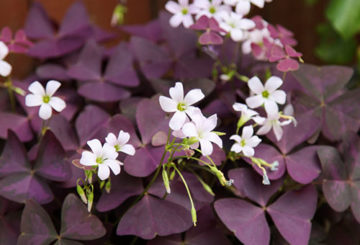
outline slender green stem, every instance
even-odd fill
[[[179,175],[185,187],[190,201],[191,207],[191,209],[196,211],[192,197],[188,186],[186,182],[186,181],[181,173],[177,168],[175,165],[173,167],[175,170]],[[193,210],[192,213],[192,217],[194,224],[195,227],[196,225],[196,217],[194,219],[193,214]],[[196,214],[194,215],[196,216]]]
[[[11,108],[12,112],[16,112],[16,103],[13,89],[12,88],[12,82],[9,78],[9,86],[7,88],[9,96],[10,104],[11,104]]]

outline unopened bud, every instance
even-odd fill
[[[93,191],[89,191],[87,194],[88,203],[87,204],[88,212],[91,212],[92,207],[93,203],[94,195]]]
[[[82,185],[81,187],[78,183],[77,186],[78,187],[76,187],[78,195],[79,195],[82,201],[83,201],[86,205],[87,203],[88,202],[84,191],[82,187]]]
[[[169,181],[167,173],[168,172],[164,169],[166,168],[163,168],[162,173],[163,182],[167,193],[170,194],[171,192]]]
[[[196,210],[194,206],[192,206],[191,209],[191,213],[192,219],[194,226],[196,226],[197,220],[197,215]]]
[[[109,194],[111,190],[111,180],[110,177],[106,183],[105,188],[106,193],[108,193]]]
[[[210,195],[215,196],[215,195],[210,186],[203,181],[200,181],[203,187]]]

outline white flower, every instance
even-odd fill
[[[114,148],[116,152],[120,152],[118,151],[125,153],[129,155],[134,155],[135,153],[135,149],[131,144],[127,144],[130,138],[130,134],[122,130],[119,132],[118,139],[113,133],[109,133],[105,139],[106,142],[105,145],[108,145]]]
[[[203,93],[202,93],[200,89],[193,89],[188,92],[184,98],[184,93],[183,86],[181,82],[177,82],[176,85],[169,90],[170,98],[163,96],[159,96],[159,102],[162,109],[166,112],[175,112],[170,121],[169,125],[172,130],[179,130],[184,124],[186,120],[186,114],[190,116],[191,112],[194,107],[192,105],[196,103],[205,97]]]
[[[238,135],[231,135],[230,139],[235,141],[235,142],[231,148],[231,151],[238,153],[243,152],[245,156],[250,157],[254,156],[255,152],[253,148],[257,146],[261,141],[261,139],[257,136],[253,136],[254,131],[252,126],[251,125],[243,128],[241,137]]]
[[[196,20],[197,19],[204,15],[210,18],[213,17],[218,21],[222,20],[220,16],[222,12],[231,12],[231,8],[227,5],[222,5],[222,0],[210,0],[212,1],[206,0],[195,0],[194,5],[198,8],[196,16]]]
[[[7,55],[8,55],[9,51],[8,47],[7,46],[4,42],[0,41],[0,75],[4,77],[6,77],[10,74],[12,70],[12,66],[4,60]]]
[[[264,135],[268,133],[272,128],[274,133],[277,140],[278,141],[280,141],[282,137],[283,133],[282,126],[289,125],[292,121],[291,119],[283,121],[280,122],[281,115],[278,111],[275,113],[268,114],[268,117],[264,120],[259,117],[257,119],[255,116],[254,120],[259,124],[262,125],[257,132],[258,135]]]
[[[217,115],[215,114],[208,118],[204,117],[199,109],[193,112],[191,116],[192,122],[185,123],[182,129],[185,136],[190,138],[193,137],[199,141],[202,153],[204,156],[211,155],[213,151],[213,147],[211,143],[212,142],[216,144],[222,149],[222,141],[220,137],[216,133],[211,131],[216,127],[217,121]],[[197,148],[199,144],[195,144],[192,148]]]
[[[28,94],[25,99],[25,104],[29,107],[40,106],[39,113],[39,117],[45,120],[50,118],[52,114],[52,107],[55,111],[60,112],[66,108],[66,104],[63,100],[58,97],[53,96],[58,89],[61,85],[59,81],[51,80],[47,83],[45,91],[41,84],[37,81],[31,83],[28,89],[32,94]]]
[[[241,112],[241,115],[238,123],[240,126],[240,127],[254,117],[258,115],[258,112],[254,111],[255,110],[248,109],[248,108],[245,104],[239,103],[234,103],[233,105],[233,109],[236,111]]]
[[[173,2],[175,1],[170,1],[166,3],[165,7],[170,13],[174,14],[170,19],[170,25],[173,27],[178,27],[182,22],[184,26],[184,27],[188,28],[189,27],[194,23],[192,15],[196,12],[196,10],[193,4],[189,4],[189,0],[179,0],[179,3]]]
[[[255,95],[250,97],[246,99],[246,104],[251,108],[256,108],[261,106],[264,104],[265,109],[268,114],[274,114],[278,112],[278,108],[277,104],[284,104],[286,100],[286,96],[285,92],[281,90],[276,90],[281,86],[283,82],[279,77],[273,76],[268,79],[264,86],[257,76],[255,76],[248,81],[248,85],[250,89]]]
[[[231,5],[232,6],[236,6],[236,12],[242,15],[245,15],[249,13],[250,11],[251,6],[250,3],[251,3],[255,5],[260,8],[263,8],[265,2],[270,2],[273,0],[224,0],[225,4]]]
[[[120,165],[124,165],[120,161],[116,160],[118,154],[112,146],[106,145],[102,146],[100,140],[94,139],[87,142],[92,152],[88,151],[83,151],[80,161],[81,164],[85,166],[98,166],[98,175],[101,180],[104,180],[108,178],[110,174],[110,168],[114,174],[117,175],[120,173]]]
[[[271,165],[271,169],[270,167],[271,171],[277,171],[278,170],[279,162],[278,161],[274,161]]]
[[[255,23],[251,20],[243,18],[241,17],[243,16],[233,12],[230,13],[226,12],[222,12],[220,15],[223,21],[221,22],[220,23],[220,27],[229,33],[233,41],[238,42],[238,41],[242,41],[245,37],[245,35],[244,30],[248,30],[253,28],[255,27]]]

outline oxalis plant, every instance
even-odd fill
[[[277,244],[358,244],[360,240],[360,184],[360,143],[358,132],[360,125],[360,89],[346,89],[354,71],[350,68],[335,66],[317,67],[303,63],[302,54],[295,50],[296,42],[291,32],[282,26],[270,24],[260,16],[248,17],[251,8],[263,8],[268,0],[181,0],[168,2],[158,18],[144,25],[123,25],[126,7],[120,4],[115,8],[111,23],[130,34],[130,39],[110,48],[105,43],[117,37],[115,33],[108,33],[92,23],[82,2],[76,2],[68,10],[61,23],[55,25],[39,3],[34,3],[30,10],[23,30],[12,31],[7,26],[0,31],[0,103],[0,132],[2,153],[0,159],[0,244]],[[20,80],[12,76],[12,65],[8,58],[16,53],[29,56],[37,60],[33,71],[26,79]]]

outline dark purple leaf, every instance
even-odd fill
[[[106,73],[105,71],[104,79],[119,85],[131,87],[135,87],[140,83],[133,65],[134,58],[127,44],[125,43],[120,43],[117,47],[113,55],[112,55],[106,68]]]
[[[26,34],[27,34],[29,38],[37,39],[50,38],[54,35],[54,30],[51,22],[49,19],[49,17],[44,9],[40,3],[35,2],[30,9],[26,22],[25,27]]]
[[[10,129],[15,132],[20,139],[20,140],[24,142],[29,141],[33,138],[33,134],[30,127],[28,118],[17,114],[10,113],[4,112],[0,112],[0,137],[4,139],[8,137],[7,133],[9,129]]]
[[[37,156],[37,159],[34,167],[34,171],[39,175],[47,179],[57,181],[66,181],[70,176],[70,171],[68,163],[65,160],[65,152],[61,144],[50,130],[48,130],[41,140]]]
[[[264,209],[255,206],[243,200],[232,198],[228,198],[222,199],[216,201],[214,205],[215,210],[221,220],[226,226],[230,230],[232,231],[239,240],[245,244],[258,245],[268,245],[270,241],[270,230],[265,217]]]
[[[2,177],[10,175],[16,173],[22,173],[30,171],[30,167],[27,156],[26,149],[20,141],[18,137],[10,129],[8,132],[8,137],[3,151],[1,155],[0,162],[0,176]]]
[[[55,134],[57,138],[61,143],[62,146],[66,151],[78,149],[79,143],[78,144],[78,139],[72,126],[66,118],[60,115],[54,115],[50,121],[48,126],[51,131]]]
[[[102,126],[106,124],[110,118],[110,117],[106,112],[101,109],[97,107],[92,105],[88,105],[81,113],[78,117],[75,123],[76,128],[78,136],[79,136],[80,144],[82,146],[86,145],[86,141],[93,139],[94,135],[96,134],[98,130],[102,128]]]
[[[43,208],[39,204],[32,200],[26,202],[25,208],[22,215],[21,222],[21,233],[18,240],[17,244],[22,245],[34,244],[45,245],[50,244],[57,239],[57,233],[53,224],[49,216]]]
[[[183,207],[166,200],[162,200],[151,196],[152,195],[145,195],[140,201],[124,214],[117,227],[117,235],[135,235],[145,239],[152,239],[157,235],[164,236],[182,232],[190,228],[192,224],[190,212]]]
[[[320,165],[318,161],[317,152],[318,146],[309,146],[311,147],[306,147],[290,155],[285,158],[287,170],[292,179],[302,184],[306,184],[311,183],[314,179],[318,177],[321,172]]]
[[[133,36],[137,36],[151,41],[156,42],[162,40],[162,30],[161,28],[159,19],[154,19],[156,20],[151,21],[144,25],[145,24],[137,25],[127,25],[121,26],[121,29],[129,33]]]
[[[296,191],[291,191],[286,193],[282,196],[273,204],[268,207],[267,210],[281,234],[290,244],[299,245],[307,245],[310,237],[311,227],[311,220],[314,214],[316,209],[317,199],[317,190],[312,186],[310,185],[300,190]]]
[[[53,194],[50,189],[48,185],[38,178],[30,169],[28,173],[18,173],[10,175],[0,180],[0,195],[6,198],[15,202],[24,203],[29,199],[33,199],[42,204],[50,203],[53,199]]]
[[[256,175],[251,169],[247,168],[239,168],[230,170],[228,174],[230,178],[234,180],[234,185],[237,189],[242,197],[246,197],[254,201],[259,204],[263,207],[265,207],[271,196],[277,192],[282,184],[281,180],[273,182],[267,186],[262,184],[262,180],[260,176]]]
[[[171,67],[172,61],[168,54],[164,49],[145,39],[137,37],[132,37],[130,41],[131,48],[134,54],[140,65],[141,70],[148,79],[155,79],[159,78],[165,74],[169,69]]]
[[[43,79],[52,80],[50,79],[55,79],[61,81],[66,81],[70,79],[70,78],[67,74],[67,73],[66,69],[62,66],[57,64],[48,63],[48,64],[41,65],[37,67],[36,71],[36,75]]]
[[[132,196],[140,195],[143,190],[141,179],[131,177],[124,173],[119,174],[121,175],[115,177],[111,179],[111,189],[110,193],[103,192],[98,202],[97,201],[96,209],[101,212],[105,212],[116,208],[120,205],[127,199]]]
[[[78,197],[73,194],[69,194],[65,199],[62,208],[60,237],[69,239],[82,240],[93,240],[101,237],[105,235],[106,231],[100,220],[95,216],[88,212],[86,207]]]
[[[122,88],[108,83],[102,82],[98,82],[94,83],[90,82],[83,85],[78,89],[78,93],[83,96],[87,98],[95,101],[104,102],[115,102],[129,97],[130,93],[126,90]]]
[[[223,43],[223,39],[220,35],[215,32],[211,31],[207,31],[200,35],[199,39],[199,43],[203,45],[219,45]]]

